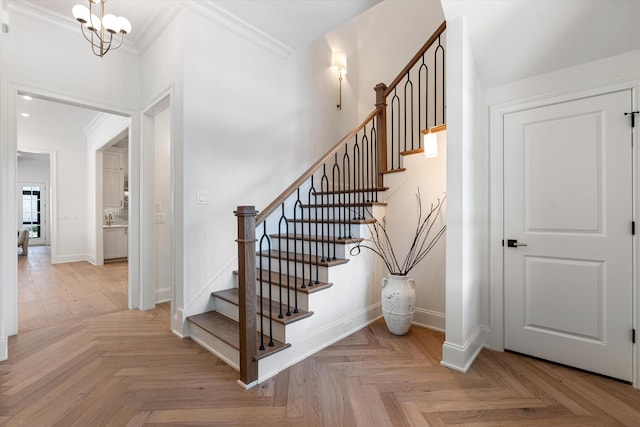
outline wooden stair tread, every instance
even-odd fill
[[[375,205],[378,206],[387,206],[387,202],[364,202],[362,203],[342,203],[320,204],[312,204],[302,205],[301,208],[314,208],[319,207],[317,208],[325,207],[323,208],[348,207],[370,207]]]
[[[311,316],[314,312],[308,312],[299,308],[297,313],[292,312],[294,307],[290,307],[291,311],[291,315],[287,316],[287,305],[283,303],[283,318],[279,318],[280,304],[276,301],[272,301],[269,305],[269,299],[257,297],[257,303],[262,303],[263,314],[269,318],[269,309],[271,306],[272,315],[271,317],[273,321],[286,325]],[[237,306],[239,305],[239,292],[238,287],[221,291],[212,292],[212,296],[222,299]],[[260,305],[257,306],[257,314],[260,314]]]
[[[284,274],[280,277],[279,272],[271,272],[271,285],[285,287],[287,286],[287,279],[288,277],[292,287],[292,290],[295,289],[295,282],[298,286],[297,291],[301,293],[311,294],[321,290],[329,288],[334,285],[331,283],[319,282],[315,283],[311,286],[305,281],[308,287],[302,288],[303,283],[303,279],[298,277],[288,276]],[[263,270],[263,280],[267,280],[269,277],[269,273],[265,270]],[[256,281],[259,282],[260,270],[257,268],[256,275]],[[232,273],[238,276],[238,272],[237,270]],[[283,283],[279,283],[281,278]]]
[[[313,235],[307,235],[299,234],[295,235],[291,234],[282,235],[274,234],[269,235],[272,239],[293,240],[315,241],[327,243],[346,244],[359,243],[365,239],[359,238],[335,238],[332,236],[328,236],[320,237]]]
[[[329,267],[344,264],[350,260],[344,259],[339,259],[322,261],[320,256],[306,254],[303,256],[299,254],[280,252],[276,250],[272,250],[270,251],[261,251],[258,255],[295,262],[294,261],[306,264],[318,265],[324,267]]]
[[[358,193],[366,193],[379,192],[383,192],[389,189],[389,187],[374,187],[376,188],[353,189],[345,189],[326,191],[322,191],[314,192],[314,195],[327,195],[335,194]]]
[[[288,218],[287,221],[294,223],[313,223],[336,224],[355,224],[353,225],[362,224],[369,224],[377,222],[374,218],[356,219],[312,219]]]
[[[395,169],[384,171],[379,172],[382,174],[388,174],[400,172],[406,171],[406,168],[398,168],[396,169]]]
[[[415,148],[417,149],[413,149],[400,152],[401,157],[402,156],[405,156],[417,154],[424,153],[424,149],[422,148]]]
[[[239,323],[215,311],[211,311],[187,317],[188,321],[196,325],[229,345],[239,351]],[[282,350],[291,346],[273,339],[274,346],[270,347],[266,346],[266,350],[261,351],[258,349],[255,359],[258,360]],[[260,334],[258,331],[257,336],[257,345],[260,346]]]

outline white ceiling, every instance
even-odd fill
[[[442,0],[444,14],[448,21],[463,15],[474,55],[476,68],[482,85],[488,87],[537,75],[634,50],[640,49],[640,0]]]
[[[368,9],[383,0],[192,0],[197,2],[214,4],[225,9],[233,15],[273,37],[294,50],[301,47]],[[163,25],[163,17],[181,4],[181,0],[106,0],[104,12],[126,17],[132,24],[132,31],[127,37],[127,42],[136,46],[138,51],[142,51],[144,40],[143,33],[154,32],[153,25]],[[12,0],[19,3],[62,18],[69,24],[77,24],[70,13],[75,4],[88,4],[88,0]]]

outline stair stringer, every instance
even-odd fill
[[[333,283],[333,287],[308,295],[309,310],[315,312],[312,316],[286,326],[286,342],[292,346],[258,361],[258,383],[262,382],[272,377],[281,371],[361,329],[382,316],[380,283],[384,273],[383,267],[378,259],[369,251],[364,251],[355,256],[349,252],[356,244],[347,244],[345,252],[349,263],[329,268],[328,281]],[[361,225],[363,234],[367,236],[368,230],[366,225]]]

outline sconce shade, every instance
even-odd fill
[[[346,55],[342,52],[340,52],[336,51],[332,53],[332,65],[336,70],[341,71],[343,75],[346,74],[347,66]]]
[[[434,133],[425,133],[423,137],[423,142],[424,156],[427,158],[432,158],[437,157],[438,153],[438,144],[437,135]]]
[[[446,131],[446,124],[442,124],[444,125],[435,126],[429,129],[422,131],[423,135],[423,144],[424,156],[427,158],[433,158],[438,156],[438,137],[436,133]]]

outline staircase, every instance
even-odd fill
[[[384,200],[384,175],[404,171],[401,155],[421,153],[421,131],[438,122],[438,100],[442,105],[440,118],[444,121],[444,50],[440,41],[446,27],[444,22],[389,87],[382,84],[376,86],[376,109],[259,214],[252,206],[238,206],[238,256],[237,287],[212,293],[213,311],[189,316],[190,337],[240,372],[239,384],[250,387],[352,333],[381,316],[379,282],[384,271],[368,251],[355,256],[351,252],[358,243],[369,237],[371,223],[383,219],[386,204]],[[414,104],[414,87],[411,73],[417,76],[418,95]],[[403,104],[397,91],[402,82],[404,87]]]

